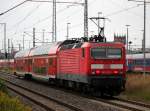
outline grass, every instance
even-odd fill
[[[11,68],[3,68],[1,69],[0,70],[1,71],[3,71],[8,73],[12,73],[13,71],[13,69]]]
[[[125,92],[121,94],[121,97],[128,99],[130,99],[138,101],[150,103],[150,75],[145,75],[145,76],[141,74],[128,74],[127,77],[126,90]]]
[[[4,83],[4,81],[0,80],[0,111],[32,111],[31,108],[26,106],[21,103],[17,97],[15,98],[10,97],[8,94],[7,88]]]
[[[0,79],[0,91],[6,93],[8,93],[7,88],[4,81]]]
[[[0,92],[0,111],[31,111],[31,108],[28,107],[24,105],[20,102],[18,98],[13,98],[9,97],[6,93]]]

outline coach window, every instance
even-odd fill
[[[53,65],[53,58],[50,58],[49,60],[49,64],[50,66]]]
[[[29,59],[29,65],[32,65],[32,59]]]
[[[85,57],[85,50],[86,49],[82,48],[82,57]]]
[[[26,58],[25,62],[26,66],[28,64],[28,60]]]
[[[150,60],[146,59],[146,65],[150,65]]]

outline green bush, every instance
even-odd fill
[[[27,107],[20,103],[20,101],[16,98],[11,98],[6,94],[2,92],[0,92],[0,111],[31,111],[31,108]]]

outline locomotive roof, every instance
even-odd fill
[[[131,54],[127,55],[127,59],[140,59],[144,58],[144,54],[142,53],[138,54]],[[150,58],[150,53],[146,53],[146,58]]]
[[[73,41],[69,41],[67,40],[63,42],[60,46],[61,47],[60,50],[64,50],[68,49],[79,48],[87,47],[96,46],[102,46],[100,45],[105,46],[109,46],[112,47],[110,46],[119,47],[117,48],[122,47],[125,45],[119,42],[74,42],[73,44]]]
[[[61,43],[62,42],[54,42],[56,43],[49,44],[45,44],[41,46],[36,47],[33,49],[31,51],[29,55],[29,56],[33,56],[44,55],[56,54],[58,48]]]

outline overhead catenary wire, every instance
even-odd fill
[[[8,29],[8,30],[13,28],[14,30],[14,26],[15,27],[19,28],[17,27],[22,23],[29,17],[36,11],[37,11],[37,10],[40,6],[42,4],[40,4],[37,6],[32,10],[21,20]]]
[[[27,2],[54,2],[52,1],[42,1],[38,0],[40,1],[36,0],[38,1],[34,0],[36,1],[32,0],[26,0],[18,4],[7,10],[1,13],[0,12],[0,16],[1,16],[9,12],[10,11],[11,11],[16,8],[22,5]],[[83,3],[73,2],[55,2],[58,3],[68,3],[75,4],[79,4],[83,5]]]
[[[11,5],[9,7],[7,3],[7,8],[10,7],[12,7],[16,5],[17,4],[18,4],[17,0],[13,0],[12,2],[11,0]],[[10,16],[12,14],[7,15],[9,14],[2,16],[0,17],[0,21],[4,20]],[[1,11],[0,13],[2,13]]]
[[[43,2],[48,3],[52,3],[54,1],[44,0],[46,1],[38,0],[28,0],[26,1],[35,2],[41,2],[45,3]],[[79,4],[83,5],[85,3],[73,2],[64,2],[58,1],[55,3],[60,3],[63,4],[61,3],[67,4],[65,3],[70,4]]]
[[[51,14],[50,16],[44,17],[44,18],[39,20],[35,23],[29,26],[24,28],[24,30],[26,30],[32,28],[34,27],[32,26],[34,26],[41,23],[46,21],[47,20],[51,17],[53,16]],[[58,9],[57,14],[62,12],[67,9],[69,8],[64,8],[59,10]],[[16,35],[19,35],[17,34],[18,32],[17,33],[18,25],[16,25],[17,28],[14,34],[11,34],[9,37]],[[14,29],[14,27],[11,28]],[[21,31],[20,33],[22,33]],[[21,23],[20,22],[20,24],[21,24]],[[10,31],[10,30],[9,29],[9,31]]]
[[[129,11],[130,9],[129,10],[128,9],[125,9],[126,10],[122,9],[122,10],[120,10],[120,12],[118,11],[118,12],[117,11],[113,13],[110,13],[111,15],[108,15],[109,16],[117,15],[117,14],[124,12],[124,11]],[[36,24],[33,25],[36,25],[39,24],[39,21],[38,20]],[[48,20],[50,16],[47,17],[46,20]],[[40,21],[40,23],[44,22],[44,20],[43,21]],[[75,13],[75,14],[77,14]],[[124,10],[124,11],[123,10]],[[79,11],[80,12],[80,11]],[[74,14],[73,14],[74,15]],[[107,15],[106,16],[107,16]],[[33,26],[32,27],[33,27]]]
[[[26,30],[32,28],[33,28],[33,26],[41,23],[46,21],[47,20],[51,17],[53,16],[51,14],[50,16],[44,17],[44,18],[39,20],[35,23],[29,26],[30,27],[25,27],[24,30]],[[14,36],[14,35],[18,35],[20,33],[24,33],[22,32],[18,32],[18,34],[17,34],[17,30],[16,32],[12,34],[9,36],[8,37]],[[62,9],[57,12],[59,13],[65,10],[66,8]]]
[[[13,7],[2,13],[0,14],[2,15],[16,8],[29,1],[35,1],[33,0],[26,0],[22,2],[17,5],[16,5]],[[75,2],[56,2],[59,3],[68,3],[75,4],[79,4],[83,5],[83,3]],[[40,24],[38,23],[43,22],[45,19],[49,19],[50,16],[49,16],[45,18],[44,19],[43,21],[43,19],[39,22],[39,21],[36,23],[32,25]],[[20,25],[22,21],[23,22],[24,21],[22,20],[16,24],[16,26]],[[28,15],[23,19],[25,19],[30,15]],[[17,32],[17,28],[15,34],[13,34],[14,36]],[[50,1],[45,1],[48,2],[52,2]],[[42,2],[44,1],[40,1],[38,2]],[[67,8],[66,7],[66,9],[67,9]],[[14,28],[14,27],[13,26],[13,28]],[[26,29],[26,28],[25,27],[25,29]]]
[[[49,18],[53,16],[51,15],[48,16],[43,18],[39,20],[33,24],[29,26],[24,28],[25,29],[33,28],[33,26],[34,26],[46,21],[46,20],[51,19]],[[69,8],[64,8],[59,10],[58,9],[57,14],[62,12],[66,10],[67,9]]]
[[[132,7],[121,9],[123,10],[119,10],[106,15],[106,17],[110,16],[108,17],[115,15],[116,15],[123,12],[128,11],[135,8],[139,7],[141,5],[137,5]]]
[[[16,8],[22,5],[28,1],[29,0],[26,0],[18,4],[7,10],[1,13],[0,12],[0,16],[1,16]]]
[[[123,12],[128,11],[135,8],[139,7],[139,5],[138,5],[124,9],[113,12],[106,15],[105,17],[108,17],[116,15]],[[81,25],[83,25],[83,23],[79,23],[81,24],[77,24],[75,25],[70,27],[70,28],[79,27]],[[65,29],[65,28],[64,27],[64,29]],[[59,29],[59,31],[60,31],[60,30]]]
[[[123,9],[124,10],[125,9],[126,11],[126,8],[122,7],[123,6],[117,3],[112,0],[109,1],[114,4],[114,5]],[[130,13],[136,16],[138,16],[142,18],[144,17],[134,12],[128,11]],[[140,6],[140,5],[139,4],[139,6]]]
[[[116,15],[125,11],[128,11],[135,8],[139,7],[139,5],[138,5],[124,9],[113,12],[106,15],[106,17],[112,16]],[[27,29],[31,28],[36,25],[46,21],[47,20],[51,17],[53,16],[51,15],[49,16],[48,16],[44,18],[39,20],[35,23],[28,27],[23,28],[25,29]],[[67,9],[69,8],[67,7],[68,8],[61,9],[58,11],[56,12],[58,13],[62,12]],[[79,26],[82,25],[84,23],[80,23],[80,25],[78,23],[76,26],[77,28],[78,26],[79,25]],[[71,17],[70,15],[69,17],[65,17],[67,18]],[[14,35],[17,33],[12,34]],[[60,32],[60,31],[61,30],[57,31]],[[70,28],[72,28],[71,26]],[[76,14],[76,13],[75,12],[75,14]],[[74,14],[73,13],[73,15],[74,15]],[[65,29],[64,28],[64,30],[65,30]]]
[[[44,18],[39,20],[33,24],[29,26],[24,28],[24,29],[28,29],[31,28],[36,25],[46,21],[47,20],[51,17],[53,16],[51,14],[50,16],[44,17]],[[69,8],[70,7],[66,7],[57,11],[57,14],[62,12]],[[66,18],[69,18],[78,13],[79,12],[81,11],[77,10],[73,13],[73,14]],[[92,1],[88,4],[92,5],[92,3],[95,3],[93,2],[97,0],[94,0]],[[68,3],[77,3],[75,2],[67,2]],[[62,22],[62,21],[61,20],[61,22]],[[66,2],[65,2],[65,3],[66,3]]]
[[[141,5],[135,5],[137,6],[130,7],[120,10],[107,14],[105,17],[113,16],[123,12],[131,10],[140,6]],[[76,28],[81,26],[82,25],[84,24],[82,23],[78,23],[80,24],[76,24],[72,26],[70,26],[70,29]],[[63,32],[61,31],[66,30],[66,28],[61,28],[63,29],[58,30],[58,32]]]
[[[135,6],[126,8],[116,11],[113,12],[106,15],[104,16],[107,17],[108,17],[116,15],[126,11],[130,11],[132,9],[139,7],[141,5],[137,5]],[[72,15],[67,16],[65,19],[67,19],[75,15],[76,14],[78,14],[75,12],[81,12],[77,10],[75,11],[74,11]],[[91,3],[90,4],[91,6]],[[116,3],[116,5],[117,5],[117,4]],[[119,5],[119,4],[118,3],[118,5]],[[140,15],[140,17],[141,17],[141,16]]]

